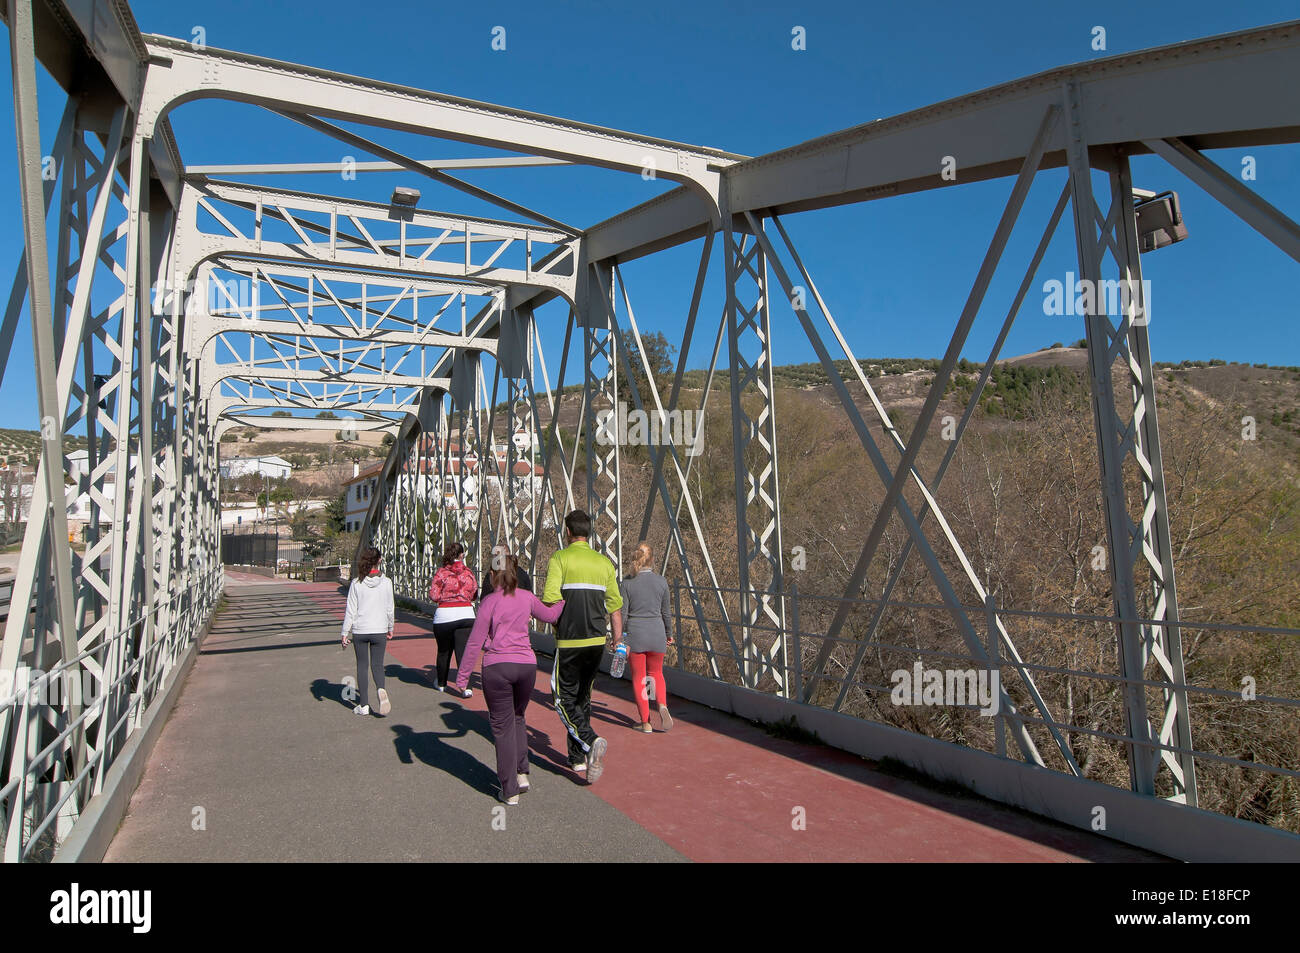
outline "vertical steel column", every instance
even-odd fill
[[[505,448],[505,471],[502,478],[506,524],[503,528],[504,541],[515,555],[531,552],[538,509],[533,453],[535,441],[534,414],[531,399],[532,357],[535,329],[532,309],[508,311],[502,314],[497,361],[502,375],[506,378],[508,415]],[[527,475],[515,474],[516,466],[521,463],[527,466]],[[516,447],[516,438],[523,440],[524,448]]]
[[[612,266],[602,263],[592,263],[584,274],[586,289],[579,302],[578,319],[583,329],[584,363],[584,405],[583,428],[586,451],[587,508],[592,522],[591,547],[611,559],[617,567],[623,567],[622,550],[620,475],[620,445],[626,436],[620,422],[617,360],[610,316],[614,313]],[[596,297],[606,293],[610,296],[604,302]],[[596,269],[600,269],[602,281],[596,279]]]
[[[70,200],[76,163],[67,161],[74,149],[55,153],[63,168],[57,251],[58,313],[52,308],[46,226],[47,194],[44,182],[37,93],[34,23],[30,0],[9,0],[7,5],[28,294],[40,425],[41,454],[37,466],[39,492],[34,484],[25,543],[15,584],[3,648],[0,653],[6,668],[22,654],[24,628],[34,592],[37,626],[33,634],[32,655],[37,671],[46,666],[46,631],[53,630],[64,660],[78,655],[78,627],[74,599],[73,559],[68,537],[64,482],[63,436],[65,428],[64,401],[60,399],[59,370],[65,320],[65,270],[73,205]],[[57,706],[41,704],[32,719],[30,698],[24,701],[22,722],[14,733],[9,772],[0,773],[0,785],[21,773],[19,793],[14,800],[5,860],[17,859],[28,835],[28,807],[40,812],[65,792],[69,774],[75,775],[85,763],[84,729],[75,731],[49,771],[53,786],[37,781],[34,800],[28,798],[27,758],[43,747],[45,724],[58,731],[83,710],[79,691],[70,699],[62,696]],[[65,110],[56,146],[65,145],[78,104],[72,99]],[[81,804],[74,798],[62,811],[55,834],[64,832]],[[0,720],[0,759],[10,732],[8,712]],[[4,321],[11,328],[18,318],[16,309]]]
[[[542,444],[543,461],[542,492],[551,516],[551,528],[555,533],[558,545],[563,545],[561,531],[562,519],[552,480],[552,462],[559,458],[560,477],[564,482],[566,507],[573,508],[572,477],[558,424],[560,403],[563,399],[563,389],[573,331],[576,321],[576,311],[572,306],[567,315],[559,369],[553,393],[546,372],[544,357],[534,341],[546,388],[550,418]],[[535,579],[537,574],[538,552],[542,534],[534,533],[528,557],[529,572]],[[535,432],[541,432],[540,410],[536,392],[530,377],[528,385]],[[577,446],[580,436],[575,435],[574,462],[576,466]]]
[[[779,474],[777,460],[768,281],[766,257],[758,241],[745,251],[734,230],[729,208],[723,210],[726,316],[730,360],[729,378],[734,456],[740,614],[742,629],[742,679],[747,686],[757,688],[764,674],[771,674],[781,695],[788,694]],[[755,629],[765,618],[779,633],[766,653],[755,645]],[[753,386],[762,404],[757,416],[751,419],[744,407],[745,390]],[[742,300],[741,281],[749,281],[749,294]]]
[[[418,414],[420,429],[418,440],[417,466],[422,479],[421,486],[420,518],[421,546],[418,574],[412,598],[426,599],[428,584],[436,570],[439,538],[435,521],[436,507],[441,508],[441,490],[435,481],[438,457],[433,428],[437,420],[433,398],[426,393],[421,399]]]
[[[456,459],[455,536],[466,548],[466,563],[477,571],[479,567],[479,526],[483,507],[487,501],[485,481],[486,468],[482,452],[482,417],[480,396],[480,361],[478,351],[459,351],[453,356],[451,376],[451,396],[458,429],[458,451]]]
[[[1181,641],[1179,605],[1177,595],[1149,335],[1150,314],[1143,281],[1128,157],[1117,149],[1111,174],[1111,212],[1115,219],[1113,250],[1122,278],[1135,294],[1120,302],[1128,307],[1122,318],[1129,324],[1122,352],[1130,380],[1133,411],[1129,426],[1136,429],[1136,442],[1127,444],[1139,470],[1141,486],[1141,552],[1149,580],[1151,602],[1145,616],[1156,624],[1143,626],[1146,657],[1157,662],[1156,676],[1171,683],[1163,692],[1158,734],[1160,743],[1182,751],[1161,750],[1158,755],[1171,774],[1174,792],[1170,799],[1197,807],[1197,794],[1186,683]]]
[[[31,0],[8,0],[11,57],[28,285],[39,413],[41,417],[41,469],[48,509],[46,513],[29,512],[29,519],[46,524],[45,540],[53,576],[53,609],[64,659],[78,655],[70,548],[67,543],[67,523],[63,474],[63,414],[58,397],[57,359],[51,302],[42,171],[43,162],[38,115],[34,29]],[[27,603],[15,603],[12,611],[26,613]],[[80,762],[79,744],[76,760]]]
[[[1093,296],[1095,306],[1085,318],[1086,324],[1092,400],[1108,538],[1120,670],[1124,679],[1141,680],[1145,667],[1146,656],[1138,603],[1132,542],[1137,529],[1129,515],[1124,480],[1125,443],[1132,437],[1119,415],[1112,374],[1116,357],[1126,349],[1127,333],[1117,333],[1098,294]],[[1104,250],[1109,237],[1104,225],[1099,236],[1091,176],[1092,172],[1078,85],[1072,80],[1064,88],[1068,158],[1080,280],[1100,291]],[[1126,743],[1133,791],[1154,796],[1156,759],[1144,685],[1128,680],[1124,686],[1124,704],[1131,741]]]

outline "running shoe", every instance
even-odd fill
[[[588,784],[594,784],[601,776],[603,772],[603,763],[607,749],[607,741],[601,737],[597,737],[591,747],[587,761],[587,778]]]
[[[583,762],[576,764],[570,764],[570,767],[574,772],[583,773],[587,772],[587,762],[584,760]]]
[[[377,690],[379,701],[379,714],[383,716],[388,715],[391,710],[391,704],[388,694],[385,689],[381,688]]]
[[[519,804],[519,795],[513,795],[508,798],[503,796],[504,792],[498,789],[497,794],[497,799],[503,803],[509,805],[514,806]]]
[[[520,793],[525,793],[529,791],[530,787],[529,779],[527,774],[517,774],[517,780]]]
[[[659,707],[659,712],[661,720],[661,729],[668,732],[673,726],[673,721],[667,707],[661,704]]]
[[[361,715],[370,715],[370,707],[367,705],[359,705],[354,708],[354,714]]]

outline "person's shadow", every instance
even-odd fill
[[[343,683],[334,683],[325,678],[317,678],[311,682],[310,691],[316,701],[333,701],[350,710],[356,706],[357,702],[356,688]],[[351,700],[348,699],[349,689],[351,694]]]
[[[526,723],[531,764],[548,773],[563,777],[572,777],[574,773],[568,769],[568,754],[557,750],[551,745],[550,736],[531,725]]]
[[[583,776],[577,774],[570,769],[567,750],[567,732],[561,731],[560,738],[566,745],[566,749],[562,752],[553,746],[549,735],[529,723],[526,715],[526,729],[529,739],[530,763],[535,765],[552,774],[585,783]],[[536,706],[554,711],[553,697],[550,693],[535,688],[532,693],[529,711]],[[637,723],[629,719],[627,723],[634,728]],[[614,718],[603,719],[614,723]],[[597,709],[593,704],[593,716]]]
[[[639,727],[640,721],[621,710],[612,709],[603,704],[598,702],[593,697],[591,705],[591,718],[593,722],[597,720],[622,727],[635,728]],[[635,712],[635,700],[628,699],[628,703]]]
[[[439,769],[464,782],[475,790],[494,797],[499,783],[494,768],[485,765],[468,752],[447,743],[444,739],[465,738],[473,732],[492,740],[485,717],[468,711],[453,703],[444,703],[442,707],[447,711],[441,718],[448,731],[418,731],[405,724],[392,726],[396,754],[403,764],[413,764],[416,759],[429,766]]]
[[[436,674],[435,666],[427,666],[424,670],[390,663],[385,666],[385,679],[394,678],[404,683],[428,689],[434,688]]]

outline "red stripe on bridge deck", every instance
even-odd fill
[[[977,797],[953,796],[877,771],[862,759],[835,749],[779,739],[738,718],[678,699],[671,700],[675,726],[669,734],[657,730],[658,715],[650,714],[657,731],[649,735],[635,729],[636,711],[628,681],[598,680],[618,694],[597,690],[593,695],[593,726],[609,743],[607,770],[591,791],[685,856],[697,861],[746,862],[1126,861],[1160,860],[1146,852],[1034,817]],[[565,732],[550,702],[549,659],[542,658],[528,719],[532,752],[557,764],[567,764]],[[387,651],[403,666],[432,673],[437,649],[429,626],[399,621]],[[343,597],[336,584],[293,584],[339,615],[343,617]],[[481,690],[464,706],[487,717]],[[666,672],[671,695],[672,672]]]

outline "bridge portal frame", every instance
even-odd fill
[[[219,50],[195,50],[182,41],[140,35],[123,4],[109,4],[107,17],[53,0],[7,0],[27,248],[0,332],[6,355],[24,295],[30,295],[43,437],[39,476],[15,589],[16,611],[6,626],[0,668],[24,658],[87,672],[99,684],[100,704],[0,708],[6,861],[26,857],[43,835],[66,833],[181,654],[190,648],[220,595],[217,441],[234,421],[232,395],[216,395],[216,368],[190,345],[198,331],[185,306],[184,282],[206,261],[269,260],[483,284],[499,289],[499,303],[472,321],[474,337],[511,336],[513,350],[497,354],[513,425],[528,393],[534,430],[541,430],[532,370],[541,357],[532,312],[548,299],[567,298],[584,354],[582,420],[591,435],[598,409],[617,397],[619,374],[646,373],[657,411],[665,408],[647,367],[619,264],[687,240],[705,239],[687,333],[693,325],[715,235],[721,236],[726,300],[709,377],[728,338],[741,606],[733,617],[724,604],[677,446],[651,452],[655,468],[643,528],[657,498],[671,514],[670,538],[685,571],[688,545],[699,545],[723,610],[723,625],[742,683],[813,702],[823,658],[807,683],[787,644],[771,363],[771,274],[793,299],[797,271],[855,367],[854,359],[782,225],[780,216],[952,185],[926,170],[961,144],[962,184],[1017,174],[1012,197],[935,381],[941,394],[1029,180],[1039,169],[1066,169],[1082,275],[1100,278],[1107,252],[1121,276],[1140,277],[1128,160],[1143,151],[1159,155],[1298,262],[1300,227],[1206,158],[1207,148],[1300,141],[1300,88],[1268,84],[1300,65],[1300,23],[1288,23],[1068,67],[752,158]],[[1181,804],[1196,805],[1195,773],[1147,330],[1133,312],[1088,317],[1094,407],[1126,706],[1132,790],[1151,797],[1163,767]],[[285,211],[299,243],[204,234],[194,222],[200,192],[270,196],[301,211],[311,200],[287,191],[185,178],[166,118],[169,110],[192,99],[217,96],[257,104],[540,223],[537,227],[459,218],[465,261],[409,260],[405,247],[338,232],[337,218],[389,217],[385,207],[337,200],[324,244]],[[336,127],[326,117],[511,149],[530,156],[633,172],[649,169],[684,186],[582,232]],[[412,502],[426,435],[435,434],[440,477],[451,472],[448,412],[460,417],[459,473],[474,450],[483,475],[496,454],[482,452],[483,421],[493,413],[478,355],[492,348],[447,340],[443,357],[419,379],[391,374],[393,386],[420,387],[418,410],[404,418],[366,521],[365,538],[410,539]],[[935,579],[934,554],[901,492],[910,479],[942,526],[943,516],[913,465],[938,401],[933,390],[908,441],[885,422],[900,463],[881,469],[887,491],[859,563],[869,563],[885,521],[900,514]],[[79,558],[61,546],[67,518],[58,504],[66,434],[83,424],[91,429],[90,464],[82,482],[94,501],[96,538]],[[599,547],[622,562],[619,453],[599,455],[588,440],[587,506],[608,523]],[[55,151],[57,183],[43,181],[35,80],[38,57],[70,94]],[[512,228],[564,247],[522,271],[472,263],[473,249]],[[558,534],[558,504],[549,477],[558,453],[569,507],[577,459],[548,440],[545,484]],[[60,193],[54,289],[46,269],[45,212]],[[1066,765],[1078,770],[1023,665],[1019,671]],[[91,287],[107,273],[123,287],[107,310],[92,314]],[[715,677],[724,677],[700,600],[692,596]],[[835,370],[805,307],[793,308],[825,366]],[[989,642],[1016,653],[990,600]],[[1141,488],[1136,521],[1124,485],[1125,466],[1137,469]],[[308,372],[290,367],[282,378],[250,361],[243,379],[289,380]],[[764,617],[781,633],[769,650],[754,645],[754,631]],[[1095,202],[1094,169],[1107,177],[1112,201],[1104,214]],[[1115,358],[1123,364],[1132,400],[1121,400],[1110,381]],[[752,418],[741,403],[745,379],[758,386],[761,407]],[[1013,716],[1010,726],[1028,762],[1042,760]],[[636,341],[630,349],[618,322],[619,289]],[[1151,681],[1160,686],[1158,730],[1147,713]],[[489,533],[512,531],[505,498]],[[414,580],[427,567],[407,551],[399,556]],[[686,356],[684,349],[666,410],[675,410]],[[766,223],[779,232],[795,270],[787,270]],[[480,514],[457,528],[483,542]],[[1139,615],[1142,591],[1158,611],[1152,622]],[[537,505],[527,535],[535,566]],[[693,541],[677,519],[684,508],[692,520]]]

